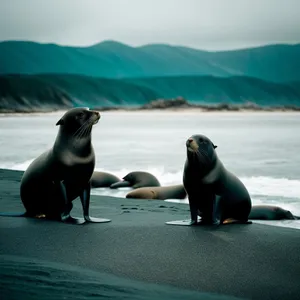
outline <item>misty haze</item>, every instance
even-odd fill
[[[0,299],[128,299],[133,300],[220,299],[299,299],[300,197],[300,2],[295,0],[124,0],[5,0],[0,3]]]

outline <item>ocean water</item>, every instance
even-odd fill
[[[290,210],[295,215],[300,216],[300,113],[292,112],[203,112],[189,111],[173,112],[154,111],[150,112],[102,112],[100,121],[93,129],[93,144],[96,155],[96,170],[110,172],[122,178],[129,172],[141,170],[150,172],[158,178],[162,185],[181,184],[186,153],[185,142],[188,137],[194,134],[205,134],[218,146],[217,151],[219,157],[225,166],[239,177],[248,189],[254,204],[266,204],[277,205]],[[64,112],[57,112],[44,114],[0,115],[0,167],[17,170],[25,170],[33,159],[52,146],[58,129],[55,125]],[[92,189],[92,194],[125,197],[130,188],[111,190],[107,188]],[[284,221],[254,221],[274,225],[300,228],[300,221],[286,220]],[[187,199],[183,200],[170,199],[165,201],[188,203]]]

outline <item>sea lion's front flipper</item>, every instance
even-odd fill
[[[212,205],[212,224],[215,225],[220,225],[221,221],[221,210],[222,212],[221,203],[221,197],[219,195],[215,195],[214,198]]]
[[[191,218],[190,222],[191,224],[189,225],[197,225],[198,221],[198,210],[197,201],[196,197],[189,196],[189,200],[190,214]]]
[[[128,181],[125,180],[121,181],[114,183],[111,185],[110,186],[111,189],[115,189],[125,187],[130,187],[131,185],[132,184]]]
[[[90,217],[89,214],[90,196],[90,194],[91,186],[89,182],[86,187],[82,192],[80,195],[80,199],[82,204],[84,216],[84,218],[87,222],[100,223],[104,223],[112,221],[110,219],[98,218]]]
[[[174,225],[189,226],[194,226],[200,224],[196,222],[191,220],[192,219],[187,219],[185,220],[181,220],[171,221],[165,222],[165,224],[170,225]]]
[[[75,218],[69,215],[70,216],[64,217],[61,218],[62,222],[70,224],[80,225],[85,223],[86,222],[84,218]]]
[[[71,202],[69,202],[67,197],[66,188],[63,182],[61,180],[58,184],[59,190],[61,195],[64,202],[64,206],[63,211],[61,214],[61,221],[65,223],[80,225],[85,223],[85,219],[81,218],[75,218],[70,215],[70,212],[73,206]]]
[[[199,224],[198,213],[198,208],[196,204],[196,199],[190,196],[189,198],[189,202],[190,212],[191,219],[184,220],[180,220],[172,221],[165,222],[165,224],[172,225],[191,226],[195,226],[201,224],[200,222]]]

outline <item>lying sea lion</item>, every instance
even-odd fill
[[[218,157],[215,149],[217,148],[210,139],[203,135],[192,135],[186,142],[187,152],[187,156],[184,168],[183,183],[188,195],[189,204],[190,208],[191,220],[177,221],[167,222],[167,224],[180,225],[214,224],[216,225],[234,223],[249,223],[248,218],[251,208],[251,198],[244,184],[233,174],[225,168]],[[201,216],[201,221],[198,220],[199,213]]]
[[[68,223],[81,224],[85,222],[109,222],[109,219],[93,218],[89,216],[90,194],[90,179],[94,170],[95,162],[95,157],[91,139],[91,133],[93,125],[99,122],[100,116],[99,112],[83,108],[73,108],[66,112],[63,116],[56,124],[60,126],[55,142],[52,148],[42,154],[31,163],[23,175],[20,187],[20,196],[26,211],[23,216],[58,220]],[[71,217],[70,212],[73,206],[72,201],[79,196],[82,202],[84,219]]]
[[[121,181],[121,179],[114,175],[110,173],[106,172],[94,171],[90,180],[91,182],[91,186],[92,188],[96,188],[109,187],[114,183]]]
[[[249,215],[249,219],[264,220],[281,220],[286,219],[293,220],[300,219],[300,217],[295,216],[289,211],[277,206],[265,205],[254,205],[256,206],[252,206],[251,211]]]
[[[124,176],[122,181],[114,183],[109,187],[113,189],[123,187],[131,187],[135,189],[142,187],[147,187],[160,186],[160,184],[158,180],[155,176],[150,173],[141,171],[136,171],[128,173],[125,177]]]
[[[157,199],[161,200],[170,199],[184,199],[187,195],[183,185],[172,185],[172,186],[150,187],[144,187],[136,189],[130,192],[126,195],[126,198],[145,199]]]

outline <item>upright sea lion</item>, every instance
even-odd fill
[[[252,206],[251,211],[249,215],[249,219],[264,220],[281,220],[285,219],[294,220],[300,219],[300,217],[296,216],[295,216],[289,211],[277,206],[265,205],[254,205],[256,206]]]
[[[110,173],[106,172],[94,171],[91,178],[91,186],[92,188],[96,188],[109,187],[114,183],[121,181],[121,179],[114,175]]]
[[[126,198],[145,199],[156,199],[160,200],[171,199],[184,199],[187,195],[183,185],[172,185],[172,186],[150,187],[144,187],[136,189],[130,192],[126,195]]]
[[[225,168],[219,159],[215,150],[217,148],[210,139],[203,135],[194,135],[186,141],[187,152],[187,156],[184,168],[183,183],[188,195],[189,204],[190,208],[191,220],[185,221],[179,221],[167,222],[167,224],[186,225],[209,224],[249,223],[248,218],[251,208],[251,198],[244,184],[233,174]],[[198,220],[198,215],[202,216],[200,222]]]
[[[89,216],[90,195],[90,179],[94,170],[95,162],[95,157],[91,139],[92,126],[98,122],[100,118],[99,112],[83,108],[73,108],[66,112],[63,116],[56,124],[60,126],[55,142],[52,148],[39,156],[31,163],[23,175],[20,187],[20,193],[21,199],[26,210],[24,216],[44,218],[58,220],[68,223],[82,224],[86,221],[91,222],[109,222],[109,219],[103,219],[93,218]],[[71,217],[70,212],[73,206],[72,201],[79,196],[82,202],[84,219]]]
[[[124,176],[122,181],[115,183],[109,187],[113,189],[123,187],[131,187],[135,189],[142,187],[147,187],[160,186],[160,184],[158,180],[155,176],[150,173],[141,171],[135,171],[128,173],[125,177]]]

